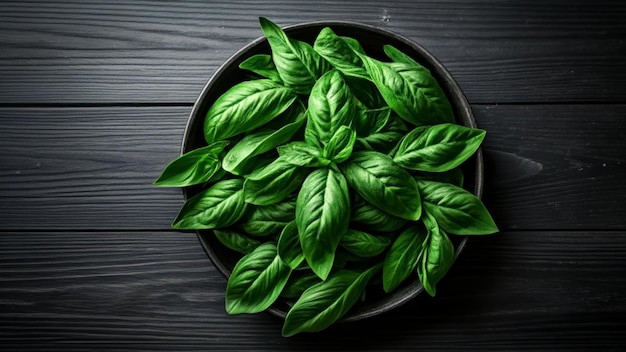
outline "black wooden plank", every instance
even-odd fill
[[[189,107],[108,107],[104,108],[27,108],[0,109],[0,229],[166,229],[184,201],[179,189],[162,189],[151,185],[166,163],[177,156]],[[532,105],[528,106],[474,106],[479,126],[489,131],[485,142],[486,174],[485,200],[501,229],[624,229],[623,215],[626,211],[626,160],[623,152],[626,148],[625,105]]]
[[[216,68],[238,49],[261,34],[257,20],[257,16],[266,16],[283,25],[319,20],[352,20],[391,30],[423,44],[448,67],[472,103],[579,101],[596,102],[605,101],[624,102],[626,73],[621,63],[625,61],[626,5],[623,1],[548,1],[542,2],[428,1],[395,1],[391,3],[376,1],[308,1],[304,2],[241,0],[237,1],[179,1],[168,3],[149,1],[90,2],[82,1],[2,1],[0,8],[0,103],[7,105],[74,103],[163,102],[192,103]]]
[[[474,107],[479,126],[489,132],[485,142],[486,176],[488,188],[485,200],[495,215],[508,229],[559,229],[563,228],[578,229],[602,228],[607,229],[623,229],[626,197],[626,188],[623,184],[626,179],[626,121],[626,105],[584,105],[539,105],[535,106],[486,106]]]
[[[616,350],[623,347],[626,324],[626,283],[626,234],[622,231],[583,231],[505,232],[495,236],[474,238],[446,278],[440,283],[436,299],[422,295],[399,309],[365,321],[336,326],[323,333],[285,338],[280,337],[281,321],[267,314],[230,316],[224,313],[225,282],[206,257],[194,235],[171,232],[6,232],[0,234],[0,349],[5,350],[83,350],[88,349],[143,350],[253,350],[257,351],[380,350],[406,351],[475,349],[480,350]]]
[[[184,128],[190,108],[183,107],[161,108],[96,108],[10,109],[0,112],[2,127],[0,134],[0,215],[3,228],[109,228],[113,229],[140,228],[165,228],[183,202],[180,189],[165,189],[154,187],[152,183],[169,160],[175,158],[179,152]]]

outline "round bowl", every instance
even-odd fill
[[[390,44],[404,52],[429,69],[441,86],[451,103],[457,123],[468,127],[477,128],[469,103],[451,75],[438,60],[420,45],[400,35],[372,26],[353,22],[335,21],[321,21],[294,25],[283,28],[289,37],[312,44],[321,29],[328,26],[338,35],[356,38],[370,56],[383,60],[387,60],[383,50],[383,44]],[[233,85],[246,79],[246,73],[238,67],[241,62],[255,54],[270,53],[269,43],[261,36],[238,51],[219,67],[204,87],[193,107],[185,130],[181,153],[185,153],[206,145],[203,133],[203,122],[209,108],[217,98]],[[357,303],[340,321],[354,321],[380,314],[398,307],[409,301],[421,293],[424,289],[415,276],[413,281],[409,280],[390,294],[379,294],[369,295],[366,301]],[[198,231],[198,237],[208,256],[218,270],[227,278],[241,255],[223,246],[210,231]],[[482,154],[480,149],[464,166],[466,188],[480,198],[483,190],[483,161]],[[284,318],[289,309],[289,303],[284,300],[279,300],[267,310],[278,317]],[[457,256],[465,246],[467,238],[454,236]],[[191,187],[184,190],[184,195],[186,199],[199,192],[199,187]]]

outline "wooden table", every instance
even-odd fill
[[[235,350],[239,351],[354,350],[623,350],[626,343],[626,5],[623,1],[389,1],[172,1],[1,1],[0,6],[0,350],[125,350],[138,351]],[[183,131],[194,100],[217,67],[242,46],[261,35],[257,16],[267,16],[281,26],[315,20],[352,20],[394,31],[423,45],[445,64],[468,97],[480,127],[488,131],[484,147],[486,162],[485,202],[502,230],[498,235],[473,239],[432,299],[423,294],[400,309],[366,321],[340,325],[322,333],[280,337],[281,321],[269,314],[229,316],[224,312],[225,280],[211,264],[194,234],[170,230],[170,222],[184,201],[180,191],[151,186],[165,164],[179,154]]]

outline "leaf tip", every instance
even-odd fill
[[[271,31],[281,30],[280,29],[280,27],[276,24],[267,18],[263,16],[259,17],[259,22],[262,30],[268,38],[271,34],[270,30]]]
[[[391,293],[396,288],[395,285],[391,285],[389,282],[384,280],[383,283],[383,289],[385,293]]]
[[[293,336],[299,332],[295,330],[290,328],[287,324],[287,322],[284,323],[282,331],[281,333],[283,337],[289,337]]]
[[[321,266],[317,265],[319,266],[311,266],[312,271],[323,281],[326,281],[329,275],[332,268],[332,264],[331,266]]]
[[[225,310],[227,314],[232,315],[237,315],[245,313],[239,308],[239,306],[236,300],[229,299],[228,295],[227,294],[225,301]]]
[[[177,219],[175,219],[171,224],[171,228],[177,230],[181,230],[184,228],[181,225],[181,220]]]
[[[427,284],[423,284],[423,286],[425,290],[431,297],[435,297],[436,293],[436,287],[434,286],[429,285],[431,284],[425,283]]]

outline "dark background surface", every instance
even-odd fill
[[[426,350],[623,350],[626,342],[626,3],[621,1],[301,1],[242,1],[118,1],[0,2],[0,351],[27,350],[248,350],[263,351],[328,350],[403,351]],[[180,190],[152,187],[163,166],[179,154],[184,128],[193,102],[218,66],[245,44],[261,35],[257,17],[265,16],[282,26],[314,20],[352,20],[390,30],[422,44],[446,66],[470,100],[479,127],[488,130],[485,142],[486,176],[485,201],[502,231],[498,235],[474,238],[438,289],[436,299],[422,295],[398,310],[361,322],[338,325],[325,332],[281,338],[281,321],[268,314],[229,316],[224,312],[225,279],[212,266],[194,234],[171,231],[168,226],[184,201]]]

